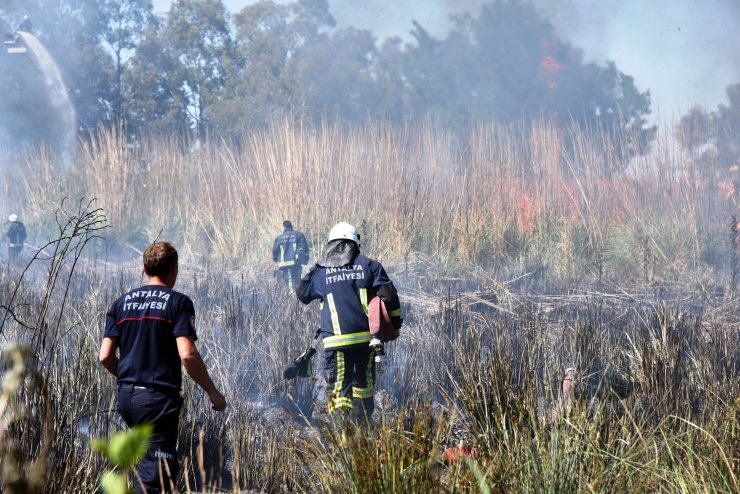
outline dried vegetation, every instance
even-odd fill
[[[26,269],[5,265],[0,273],[0,339],[6,360],[0,415],[0,448],[3,492],[93,492],[106,465],[87,445],[91,436],[106,437],[123,426],[115,411],[113,381],[95,361],[106,308],[121,291],[141,283],[138,260],[142,247],[157,236],[173,240],[181,250],[183,267],[177,287],[193,296],[199,316],[199,345],[231,404],[225,415],[212,413],[205,397],[188,380],[180,439],[183,491],[228,492],[737,492],[740,456],[740,364],[735,240],[728,221],[735,210],[736,192],[727,194],[720,167],[698,171],[663,142],[650,157],[623,164],[598,135],[541,124],[527,129],[480,125],[462,137],[431,126],[398,130],[380,124],[350,129],[282,124],[251,135],[241,143],[128,142],[120,130],[92,135],[71,167],[59,171],[43,153],[26,161],[19,173],[23,187],[6,190],[8,201],[20,204],[34,243],[51,238]],[[407,323],[380,376],[374,427],[352,428],[345,446],[328,425],[319,379],[282,382],[281,369],[307,346],[318,320],[316,307],[303,308],[273,280],[268,249],[284,218],[291,218],[317,249],[332,223],[344,219],[360,226],[364,251],[384,262],[402,295]],[[474,461],[444,461],[443,449],[462,442],[475,449]],[[560,388],[564,367],[575,367],[573,391],[566,397]]]

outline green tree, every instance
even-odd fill
[[[234,75],[234,48],[228,18],[228,14],[221,0],[176,0],[169,11],[165,33],[165,39],[169,44],[170,50],[183,67],[182,84],[186,97],[184,109],[189,116],[200,138],[205,138],[208,130],[208,121],[210,106],[216,103],[223,95],[223,89]]]
[[[294,115],[303,111],[303,103],[300,99],[300,86],[304,83],[292,76],[290,66],[306,48],[326,40],[326,31],[336,24],[329,11],[327,0],[301,0],[294,3],[280,4],[267,0],[262,0],[246,7],[234,16],[238,57],[238,84],[233,87],[229,98],[222,106],[225,121],[237,122],[239,129],[252,125],[263,125],[275,117]]]
[[[403,77],[402,65],[403,61],[403,43],[400,37],[394,37],[384,40],[372,62],[371,74],[376,84],[376,99],[374,103],[378,116],[392,122],[402,123],[412,116],[408,112],[410,106],[406,89],[406,82]]]
[[[124,107],[129,91],[124,86],[124,72],[127,68],[130,57],[142,38],[145,28],[153,22],[152,4],[151,0],[103,0],[100,4],[101,14],[106,21],[102,35],[104,41],[112,55],[114,64],[112,96],[111,106],[114,120],[123,120],[126,116]]]
[[[3,51],[0,55],[0,94],[4,95],[0,99],[0,149],[20,150],[30,146],[35,147],[54,144],[58,136],[63,134],[64,129],[60,128],[58,117],[51,102],[44,82],[31,58],[24,55],[6,55]]]
[[[551,25],[529,4],[520,0],[497,0],[482,7],[477,19],[469,15],[458,16],[449,35],[443,40],[436,39],[417,23],[412,34],[417,42],[403,54],[403,80],[407,81],[412,115],[431,115],[454,124],[464,124],[471,119],[495,120],[507,122],[546,117],[568,126],[574,119],[579,125],[604,128],[603,135],[614,136],[624,161],[645,150],[655,136],[656,128],[647,125],[646,115],[650,113],[650,93],[637,90],[632,78],[619,71],[612,61],[604,65],[584,63],[582,53],[560,40]]]
[[[725,176],[728,168],[740,166],[740,145],[737,138],[740,133],[740,83],[726,87],[728,104],[719,104],[715,111],[708,111],[699,106],[693,107],[687,114],[682,117],[676,127],[676,135],[683,147],[694,155],[694,159],[710,174],[714,172],[714,166],[720,166]]]
[[[718,156],[722,164],[729,165],[740,165],[740,141],[737,139],[740,134],[740,83],[738,83],[727,87],[726,91],[728,99],[728,105],[721,104],[713,116],[713,120],[717,130],[716,144]]]
[[[127,110],[127,123],[129,131],[135,134],[142,132],[167,133],[183,133],[189,130],[189,117],[187,112],[188,100],[183,83],[185,69],[177,57],[172,52],[168,42],[159,28],[159,23],[154,23],[145,28],[142,39],[130,61],[130,68],[125,74],[125,84],[129,88]]]
[[[98,44],[102,30],[102,17],[96,0],[36,0],[31,2],[3,2],[0,6],[0,17],[4,18],[7,29],[15,29],[24,14],[28,14],[33,24],[32,32],[46,48],[58,67],[68,90],[69,97],[77,113],[77,120],[82,126],[93,127],[109,119],[111,82],[109,77],[110,57]],[[19,143],[36,142],[37,134],[52,135],[54,131],[47,130],[58,125],[59,118],[49,107],[49,96],[43,85],[44,76],[32,62],[29,53],[9,56],[3,50],[0,62],[5,70],[0,71],[0,78],[4,78],[9,91],[3,93],[15,108],[8,117],[12,122],[10,132]],[[31,133],[19,132],[22,128],[30,129]]]
[[[466,33],[454,28],[447,38],[443,40],[436,39],[422,26],[414,20],[414,29],[411,33],[416,42],[402,54],[401,77],[406,83],[409,106],[406,113],[416,119],[430,117],[446,123],[464,125],[479,111],[485,114],[486,119],[493,118],[490,108],[485,108],[478,99],[488,97],[491,87],[484,88],[485,83],[479,80],[484,74],[482,61],[478,58]],[[495,84],[491,79],[490,84]]]
[[[302,113],[318,122],[323,118],[340,118],[345,121],[360,121],[370,116],[379,117],[376,111],[383,112],[376,104],[378,99],[377,86],[371,72],[371,62],[377,55],[374,37],[370,31],[347,28],[334,31],[330,36],[305,46],[290,62],[288,70],[291,87],[295,88],[294,94],[302,109]]]
[[[83,128],[94,128],[102,122],[110,121],[111,82],[110,71],[112,64],[111,56],[101,47],[100,40],[104,29],[105,21],[98,0],[38,0],[31,5],[38,5],[38,10],[31,17],[34,27],[34,31],[52,55],[60,69],[69,91],[70,98],[75,108],[79,122]]]

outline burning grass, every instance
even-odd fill
[[[546,125],[526,130],[481,125],[462,138],[431,127],[398,131],[379,125],[360,129],[310,128],[284,124],[253,135],[242,148],[216,142],[190,148],[168,141],[129,143],[116,131],[93,136],[76,163],[59,173],[44,156],[27,164],[23,192],[17,197],[35,239],[54,238],[27,270],[5,265],[0,275],[3,311],[0,340],[31,350],[6,368],[0,412],[3,488],[8,492],[93,492],[107,464],[87,446],[91,437],[107,437],[123,426],[115,411],[114,384],[95,361],[106,309],[119,293],[139,283],[139,250],[156,235],[176,241],[183,259],[177,288],[193,296],[199,318],[199,345],[212,373],[231,402],[225,415],[212,414],[206,398],[187,380],[179,446],[184,467],[178,485],[182,491],[237,492],[737,492],[740,455],[737,305],[730,265],[736,255],[725,216],[733,208],[703,175],[657,151],[651,163],[606,166],[617,158],[582,134],[567,135]],[[351,428],[345,444],[331,429],[319,377],[285,383],[281,371],[309,342],[318,319],[315,308],[302,306],[273,280],[267,252],[283,218],[291,218],[317,248],[332,222],[349,219],[361,227],[364,251],[382,260],[401,292],[407,322],[380,377],[375,423]],[[99,197],[99,203],[68,203],[55,228],[46,227],[50,202],[80,195]],[[474,459],[445,460],[443,451],[462,442],[475,450]],[[30,464],[45,465],[45,477],[9,476]],[[572,395],[564,396],[561,383],[565,367],[575,367]]]
[[[59,204],[64,197],[97,197],[112,227],[108,235],[130,254],[161,232],[198,262],[226,259],[242,269],[265,269],[265,251],[284,218],[290,218],[318,246],[331,225],[342,219],[358,224],[364,232],[364,247],[387,262],[414,262],[424,255],[437,265],[481,265],[503,271],[495,275],[505,280],[535,269],[548,278],[586,275],[620,283],[640,277],[644,249],[655,282],[690,281],[702,265],[714,269],[727,264],[728,247],[729,221],[737,198],[720,191],[720,164],[710,164],[701,171],[659,144],[651,156],[625,163],[597,134],[575,129],[564,130],[543,122],[527,128],[479,125],[465,135],[456,135],[430,125],[399,130],[379,124],[351,129],[327,126],[316,128],[284,122],[245,137],[239,147],[222,141],[191,144],[173,140],[129,141],[120,128],[92,134],[75,162],[60,172],[49,155],[37,155],[23,163],[16,181],[24,186],[8,191],[8,203],[19,204],[33,231],[46,233],[50,204]]]

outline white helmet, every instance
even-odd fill
[[[18,217],[17,214],[11,214],[8,219],[9,222],[16,222],[18,221]]]
[[[353,226],[348,223],[344,222],[340,222],[333,227],[329,233],[328,242],[339,239],[345,239],[354,241],[355,243],[359,243],[360,236],[357,231]]]

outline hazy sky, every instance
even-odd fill
[[[695,103],[711,110],[726,101],[725,87],[740,82],[740,0],[534,0],[533,2],[556,28],[561,37],[582,50],[590,61],[614,60],[621,71],[633,76],[639,89],[651,91],[653,112],[668,120],[685,113]],[[489,2],[478,0],[329,0],[330,9],[340,27],[352,26],[369,29],[381,40],[395,34],[409,41],[413,18],[436,36],[442,37],[450,26],[449,15],[468,11],[476,16],[481,5]],[[228,10],[233,13],[254,2],[249,0],[223,0]],[[169,7],[171,0],[154,0],[155,10],[164,13]]]

